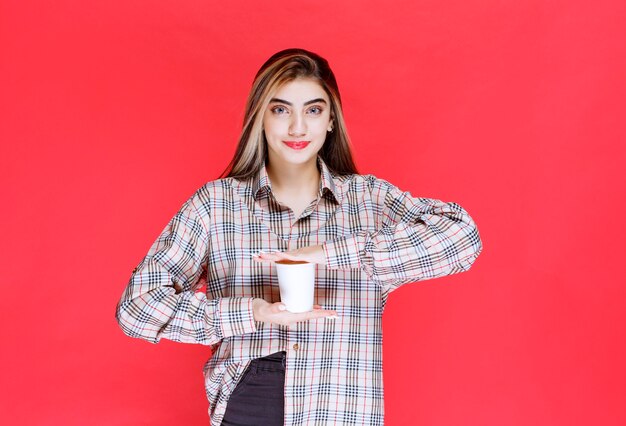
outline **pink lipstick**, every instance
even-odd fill
[[[309,145],[310,141],[283,141],[284,145],[285,144],[292,149],[297,150],[301,150],[305,148]]]

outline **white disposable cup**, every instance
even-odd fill
[[[295,313],[307,312],[313,310],[314,296],[315,268],[315,263],[302,262],[280,261],[275,263],[277,271],[281,300],[285,305],[288,311]]]

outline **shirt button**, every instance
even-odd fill
[[[132,272],[134,273],[137,272],[138,268],[136,267],[135,267]]]
[[[299,344],[297,343],[293,345],[293,349],[296,351],[300,350],[299,349]]]

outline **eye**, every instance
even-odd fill
[[[318,115],[322,113],[323,109],[319,106],[312,106],[312,107],[308,109],[308,112],[314,115]]]
[[[284,106],[278,105],[273,107],[269,110],[273,113],[279,115],[287,113],[287,109]]]

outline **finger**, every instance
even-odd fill
[[[255,260],[263,262],[273,262],[286,259],[285,258],[281,252],[276,252],[270,253],[260,252],[254,257],[253,257]]]
[[[338,317],[336,313],[337,312],[329,311],[318,310],[316,311],[312,311],[310,314],[310,318],[307,319],[319,319],[324,318],[331,319],[335,319]]]
[[[327,317],[337,317],[337,313],[334,311],[319,309],[320,310],[315,310],[303,313],[295,314],[294,321],[305,321],[313,319],[317,319]]]
[[[276,255],[281,258],[281,260],[301,261],[306,260],[296,251],[292,251],[294,252],[279,252],[273,253]]]
[[[270,309],[271,312],[276,314],[285,312],[287,310],[285,304],[280,302],[276,302],[276,303],[271,304]]]
[[[255,254],[252,256],[253,260],[260,262],[264,262],[268,261],[267,256],[270,253],[267,253],[263,251],[259,251],[259,252]]]
[[[255,256],[259,259],[257,260],[274,262],[283,260],[300,261],[304,260],[301,255],[297,254],[297,251],[285,252],[281,252],[277,251],[269,253],[266,253],[262,251]]]

